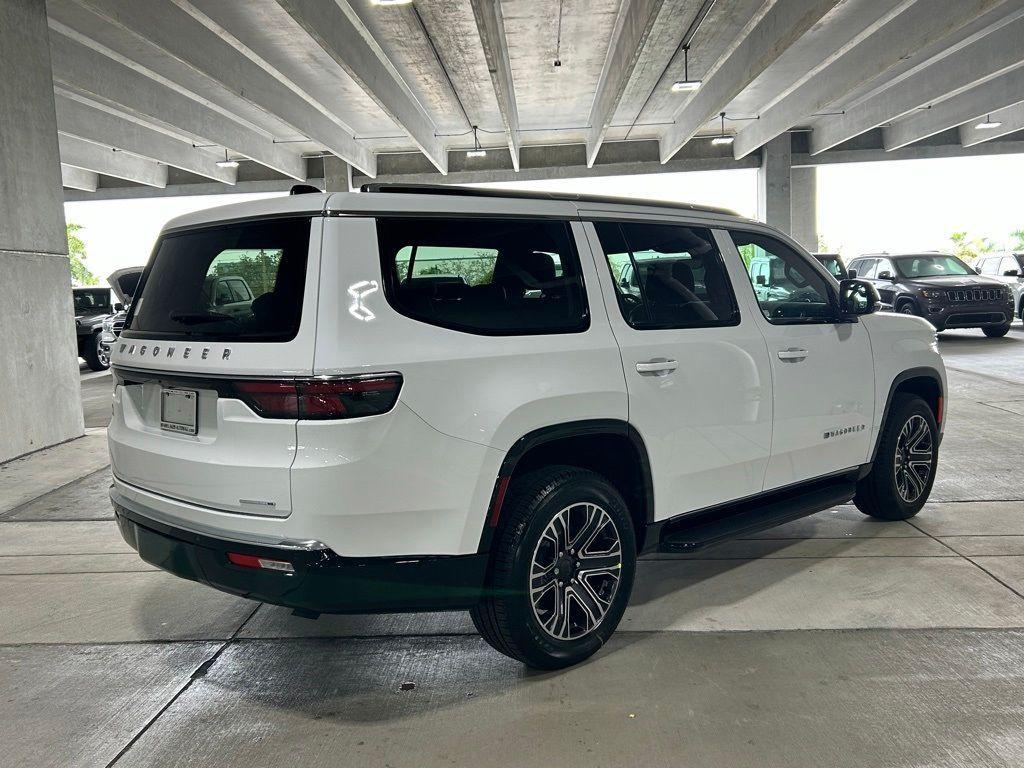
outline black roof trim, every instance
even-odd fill
[[[740,218],[736,212],[727,209],[693,204],[641,199],[630,199],[611,196],[581,195],[580,194],[509,190],[448,185],[387,183],[368,183],[361,186],[361,192],[378,193],[423,194],[543,200],[583,203],[614,204],[636,206],[647,206],[716,214]]]

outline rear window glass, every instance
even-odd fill
[[[466,332],[501,335],[578,332],[587,329],[588,317],[578,257],[574,249],[569,224],[563,221],[429,218],[382,218],[376,223],[387,299],[398,312],[424,322]]]
[[[73,292],[74,302],[74,308],[76,313],[110,311],[111,309],[110,293],[109,289],[102,289],[84,290],[78,289]]]
[[[140,296],[133,306],[126,328],[126,337],[191,338],[238,341],[285,341],[295,337],[301,316],[311,220],[306,217],[229,225],[167,235],[160,240],[152,261],[143,279]]]

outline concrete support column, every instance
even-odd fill
[[[0,0],[0,174],[0,420],[0,462],[84,434],[70,280],[64,228],[62,180],[58,146],[45,0]]]
[[[814,252],[818,250],[817,194],[817,167],[797,167],[791,169],[791,236],[808,250]]]
[[[352,169],[348,163],[332,155],[323,157],[325,192],[351,192],[352,178]]]
[[[790,135],[786,133],[768,142],[762,149],[762,161],[758,176],[758,215],[759,219],[789,234],[791,230],[792,221],[791,184],[792,152]]]

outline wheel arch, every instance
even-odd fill
[[[902,304],[907,303],[920,307],[920,303],[918,298],[916,295],[909,293],[900,293],[894,297],[893,306],[893,310],[896,311]]]
[[[916,395],[925,400],[935,417],[937,423],[942,426],[945,394],[941,374],[935,368],[921,367],[906,370],[897,375],[890,386],[877,435],[872,449],[871,462],[875,459],[885,426],[888,420],[894,398],[898,394],[904,393]]]
[[[619,419],[598,419],[568,422],[536,429],[519,438],[507,453],[496,479],[478,552],[490,551],[494,532],[501,520],[501,509],[509,483],[518,476],[538,468],[555,464],[575,466],[596,471],[613,484],[626,501],[634,526],[638,549],[642,549],[646,528],[654,519],[654,490],[649,458],[643,438],[632,424]]]

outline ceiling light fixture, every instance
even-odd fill
[[[726,134],[725,131],[725,126],[726,112],[720,113],[721,123],[721,133],[713,138],[711,142],[714,145],[731,145],[734,141],[734,137]]]
[[[224,168],[237,168],[239,165],[238,161],[229,158],[227,149],[225,147],[225,158],[216,162],[217,167]]]
[[[988,115],[985,120],[976,124],[975,128],[979,130],[991,130],[996,129],[1002,126],[1002,121],[993,121],[990,115]]]
[[[411,4],[414,0],[371,0],[372,4],[380,6],[387,6],[406,5]]]
[[[677,93],[682,92],[692,92],[698,90],[702,84],[702,80],[690,80],[688,73],[688,57],[689,45],[683,46],[684,56],[684,80],[674,82],[671,86],[670,90]]]
[[[474,137],[474,149],[467,151],[466,156],[469,157],[484,157],[487,153],[480,145],[478,138],[478,127],[474,125],[472,128]]]

